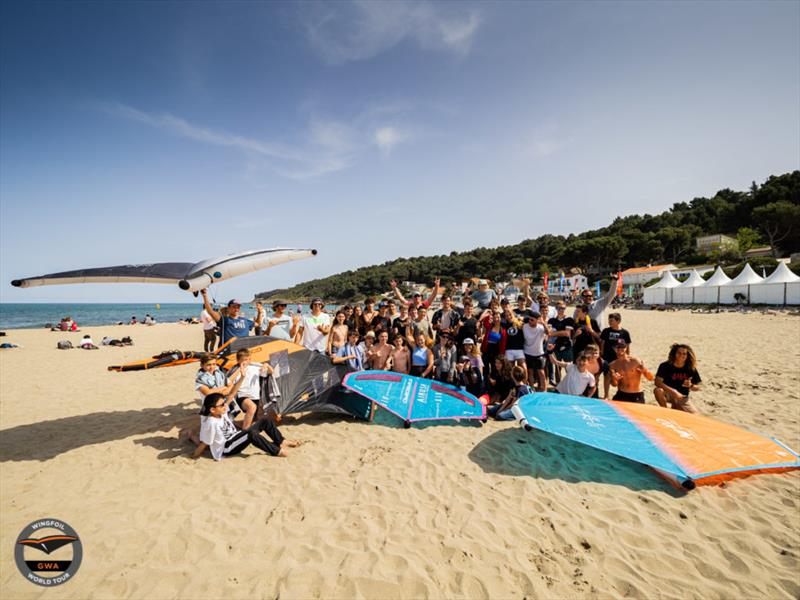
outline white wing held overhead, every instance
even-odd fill
[[[92,268],[61,272],[14,280],[10,283],[14,286],[23,288],[47,285],[93,283],[148,283],[177,284],[182,289],[195,292],[215,282],[223,281],[246,273],[253,272],[293,261],[312,257],[318,253],[314,249],[299,249],[277,248],[242,252],[214,259],[210,259],[195,263],[159,263]]]

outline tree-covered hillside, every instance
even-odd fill
[[[754,182],[748,191],[721,190],[710,198],[699,197],[687,202],[677,203],[659,215],[634,215],[616,218],[608,227],[569,236],[545,235],[513,245],[490,248],[481,247],[465,252],[452,252],[448,255],[403,258],[302,283],[288,289],[263,292],[256,297],[265,298],[280,296],[301,299],[317,296],[332,300],[344,301],[386,291],[390,279],[429,282],[440,276],[444,283],[476,277],[503,279],[510,273],[541,273],[548,270],[566,270],[576,266],[589,273],[603,274],[635,266],[661,262],[697,264],[710,261],[728,264],[739,262],[744,251],[756,245],[771,245],[779,256],[800,251],[800,170],[769,178],[760,186]],[[737,239],[739,247],[707,256],[695,254],[695,239],[700,236],[721,233]]]

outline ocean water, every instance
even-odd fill
[[[202,303],[177,303],[165,304],[143,303],[67,303],[63,304],[53,303],[0,303],[0,330],[23,328],[43,328],[50,324],[56,327],[62,318],[69,316],[80,326],[112,325],[121,322],[128,324],[132,316],[136,316],[140,322],[144,320],[146,314],[150,314],[158,323],[175,322],[193,317],[199,318],[202,308]],[[255,319],[255,304],[243,304],[242,309],[244,316]],[[298,305],[289,305],[290,313],[297,312]],[[267,315],[271,314],[271,307],[266,305]],[[325,310],[329,311],[335,307],[327,306]],[[307,306],[301,310],[308,310]]]
[[[49,323],[56,327],[62,318],[69,316],[80,326],[105,325],[116,324],[121,321],[127,324],[134,315],[141,322],[148,313],[159,322],[175,322],[179,320],[199,316],[203,305],[199,303],[173,304],[118,304],[114,303],[104,304],[99,303],[69,304],[23,303],[1,303],[0,308],[0,329],[31,328],[43,328]],[[255,313],[254,309],[245,305],[242,309],[247,313]]]

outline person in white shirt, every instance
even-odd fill
[[[243,380],[238,389],[236,396],[236,402],[244,413],[243,429],[248,429],[252,424],[255,418],[261,398],[261,391],[260,378],[272,374],[272,368],[267,362],[261,363],[252,363],[250,349],[240,349],[236,354],[237,363],[227,375],[231,379],[236,371],[242,373]]]
[[[201,312],[200,319],[203,327],[204,337],[204,352],[213,352],[215,346],[217,334],[216,333],[216,322],[205,309]]]
[[[296,334],[300,339],[300,343],[309,350],[315,351],[325,354],[327,345],[327,337],[331,328],[331,320],[330,316],[322,311],[324,305],[321,298],[314,298],[311,303],[311,313],[303,316],[300,326]]]
[[[524,345],[523,349],[528,373],[528,380],[530,385],[537,385],[539,392],[547,392],[545,372],[546,364],[545,343],[550,333],[549,327],[539,312],[532,311],[528,320],[523,326]]]
[[[587,366],[589,357],[582,353],[577,358],[575,363],[561,361],[555,358],[554,354],[549,355],[551,363],[566,369],[566,374],[557,385],[556,389],[559,393],[568,395],[592,397],[594,393],[596,383],[594,375],[588,371]]]
[[[201,417],[199,442],[192,455],[192,459],[198,459],[208,447],[214,460],[218,461],[227,456],[241,453],[250,443],[272,456],[286,457],[287,453],[281,446],[294,447],[299,444],[293,441],[285,440],[275,424],[268,418],[264,417],[247,429],[238,430],[228,414],[228,406],[233,401],[236,391],[235,387],[227,396],[216,392],[209,394],[205,397]],[[260,434],[263,432],[268,436],[269,440]]]
[[[255,322],[259,324],[255,328],[255,335],[258,336],[263,335],[266,330],[266,325],[267,320],[266,316],[266,312],[261,301],[255,301],[256,313],[256,317]]]

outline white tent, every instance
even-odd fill
[[[652,285],[644,289],[644,296],[643,301],[645,305],[661,305],[671,303],[672,299],[672,294],[673,288],[679,287],[680,283],[669,271],[665,271],[659,281]]]
[[[792,272],[785,263],[780,262],[774,272],[760,283],[751,288],[750,302],[756,304],[771,304],[775,305],[794,304],[800,304],[800,277]]]
[[[696,270],[692,270],[692,271],[688,279],[687,279],[672,291],[672,302],[676,304],[695,304],[695,290],[704,284],[705,280],[699,274]]]
[[[763,279],[755,273],[748,263],[739,275],[729,282],[720,287],[719,296],[721,304],[735,304],[735,294],[740,294],[745,297],[745,301],[749,304],[751,288],[761,283]]]
[[[695,304],[718,304],[720,295],[720,287],[731,281],[719,265],[712,276],[703,285],[695,288]]]

